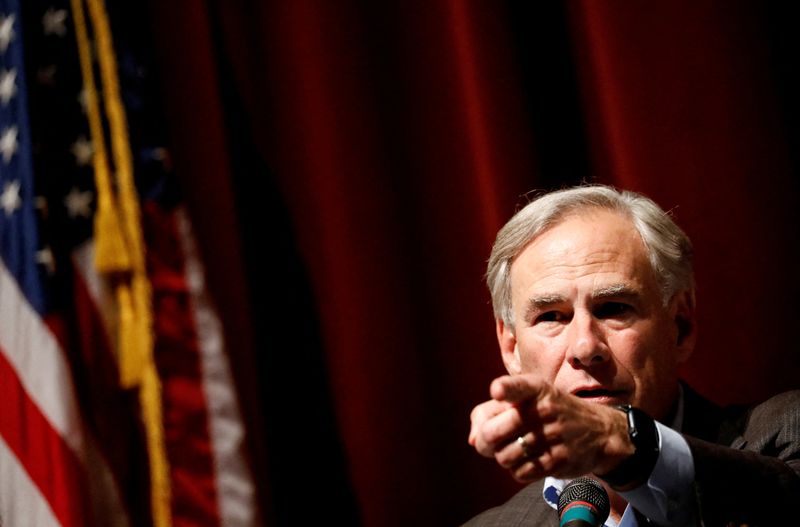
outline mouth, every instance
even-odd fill
[[[626,394],[625,390],[613,390],[600,387],[594,387],[590,388],[582,388],[572,392],[574,395],[583,399],[606,403],[618,402],[622,402]]]

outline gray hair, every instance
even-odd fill
[[[688,237],[665,211],[647,197],[630,191],[619,191],[606,185],[585,185],[547,193],[535,199],[515,214],[498,233],[488,262],[486,278],[491,295],[495,317],[512,328],[514,320],[511,299],[511,266],[516,257],[539,235],[563,221],[567,217],[593,208],[613,211],[629,218],[641,237],[648,254],[649,260],[660,287],[664,304],[668,303],[675,293],[685,290],[693,290],[692,247]]]

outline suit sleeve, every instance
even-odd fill
[[[787,520],[786,515],[800,503],[800,396],[800,390],[779,395],[753,409],[744,421],[741,433],[727,447],[686,436],[695,464],[695,490],[698,512],[707,527],[722,526],[732,523],[736,525],[775,525]]]

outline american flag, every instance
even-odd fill
[[[21,9],[18,1],[0,1],[0,525],[162,525],[151,513],[151,477],[138,387],[126,388],[119,383],[119,311],[113,286],[128,277],[100,272],[95,264],[97,196],[94,160],[99,148],[87,122],[87,97],[80,67],[72,5],[66,0],[27,0]],[[112,23],[142,16],[135,11],[110,13],[115,55],[137,190],[141,198],[141,227],[147,246],[147,270],[152,292],[154,358],[163,388],[161,406],[171,494],[168,525],[256,525],[258,520],[253,481],[244,457],[244,433],[219,321],[204,286],[203,268],[194,246],[192,228],[170,170],[163,121],[158,107],[147,47],[140,31]],[[99,0],[88,0],[87,8],[104,8]],[[97,18],[87,18],[91,38]],[[94,46],[95,59],[104,51]]]
[[[85,503],[81,493],[87,478],[83,467],[87,442],[81,422],[70,366],[62,345],[45,322],[47,301],[44,279],[45,271],[41,265],[47,253],[39,242],[35,191],[32,166],[32,148],[22,41],[20,37],[21,17],[18,2],[4,1],[0,5],[0,58],[3,76],[0,115],[2,150],[0,234],[1,253],[0,272],[0,372],[3,395],[0,399],[0,519],[4,525],[29,523],[40,525],[79,525],[85,518]]]

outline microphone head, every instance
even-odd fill
[[[610,512],[610,502],[607,492],[597,480],[586,477],[579,477],[565,486],[559,498],[558,507],[558,513],[561,527],[569,525],[594,527],[603,525]]]

